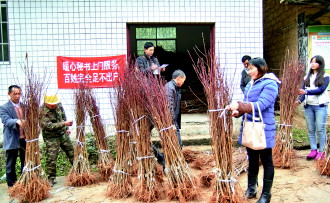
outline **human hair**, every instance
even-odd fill
[[[243,64],[246,60],[250,61],[251,60],[251,56],[247,55],[244,55],[241,60]]]
[[[9,85],[8,92],[8,93],[13,92],[11,91],[15,88],[21,90],[21,88],[17,85],[11,85],[10,87]]]
[[[260,57],[255,57],[257,58],[254,58],[250,60],[249,59],[248,65],[252,65],[256,67],[257,67],[258,71],[258,72],[262,77],[266,72],[267,74],[268,68],[268,67],[265,60],[264,59]]]
[[[325,61],[323,57],[319,55],[315,55],[315,56],[311,58],[310,62],[310,64],[315,57],[316,63],[320,64],[317,70],[317,73],[318,71],[316,78],[314,82],[315,86],[322,86],[324,83],[325,65]],[[305,86],[310,86],[310,78],[313,73],[313,71],[310,67],[310,69],[305,80],[304,81]]]
[[[179,69],[178,69],[174,71],[172,75],[172,79],[176,79],[178,77],[186,77],[185,73],[181,70]]]
[[[147,49],[151,47],[154,47],[154,44],[151,42],[146,42],[144,45],[144,49]]]

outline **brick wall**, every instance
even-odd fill
[[[315,13],[321,9],[325,8],[325,6],[313,5],[298,5],[280,4],[280,0],[263,0],[263,12],[264,20],[263,24],[264,28],[264,56],[271,71],[278,75],[280,70],[281,65],[284,58],[287,50],[288,50],[296,56],[298,56],[298,15],[305,12],[305,16]],[[317,19],[317,25],[330,25],[330,15],[328,14],[324,16]]]

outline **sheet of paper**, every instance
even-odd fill
[[[166,68],[169,64],[164,64],[162,65],[156,69],[154,71],[153,69],[153,74],[160,74],[160,69]]]

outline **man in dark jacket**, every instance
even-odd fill
[[[4,138],[3,147],[6,152],[6,175],[7,183],[8,187],[12,187],[15,183],[17,179],[15,168],[17,158],[20,153],[21,169],[22,171],[23,169],[25,158],[25,149],[26,143],[24,138],[23,129],[25,121],[24,122],[20,101],[21,93],[21,89],[18,85],[13,85],[8,88],[8,93],[10,100],[6,103],[0,107],[0,115],[3,125],[3,132]]]
[[[241,80],[240,87],[244,95],[244,92],[245,88],[250,81],[251,79],[250,75],[249,77],[247,66],[250,59],[251,61],[251,57],[248,55],[244,55],[241,60],[244,66],[244,68],[241,73]]]
[[[71,164],[73,164],[74,153],[74,149],[69,137],[70,131],[67,126],[72,126],[73,121],[67,121],[65,113],[62,104],[60,103],[56,94],[52,95],[46,95],[44,99],[44,104],[41,108],[41,120],[42,134],[44,141],[46,145],[46,167],[49,181],[52,187],[57,182],[55,181],[56,175],[56,162],[59,152],[60,147],[66,154]]]
[[[154,44],[151,42],[146,42],[144,46],[144,55],[140,56],[136,59],[136,65],[137,69],[146,74],[151,73],[151,72],[156,75],[158,75],[160,74],[159,69],[164,72],[165,68],[160,68],[160,66],[159,62],[157,58],[153,56],[155,47],[154,48]]]
[[[169,108],[172,116],[173,122],[176,128],[177,134],[178,139],[180,147],[182,147],[182,143],[180,134],[181,124],[181,107],[180,103],[181,99],[180,87],[182,86],[186,79],[186,77],[185,73],[181,70],[177,70],[173,72],[172,76],[172,80],[170,81],[165,85],[166,89],[166,94],[169,101]]]

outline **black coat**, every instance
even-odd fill
[[[244,93],[246,87],[249,82],[250,82],[251,78],[248,74],[245,69],[241,72],[241,80],[240,87],[243,93]]]
[[[180,103],[181,99],[181,93],[179,88],[174,80],[170,80],[165,86],[166,90],[166,94],[169,101],[169,107],[172,117],[174,123],[177,128],[180,129],[181,127],[181,107]]]
[[[157,65],[159,67],[160,65],[158,59],[156,57],[152,56],[150,58],[145,54],[141,56],[139,56],[136,60],[136,65],[138,69],[142,72],[147,73],[152,72],[152,65]]]

